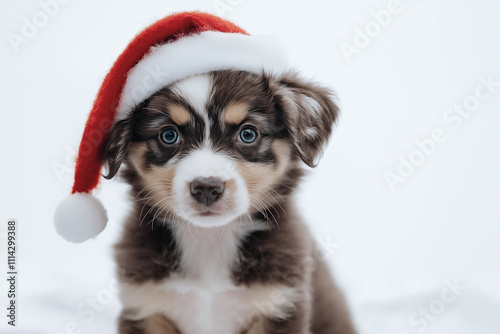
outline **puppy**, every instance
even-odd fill
[[[304,173],[303,165],[314,166],[337,118],[338,110],[329,91],[315,84],[306,82],[293,73],[277,76],[264,73],[258,75],[236,70],[223,70],[189,77],[165,87],[143,102],[126,118],[114,124],[104,154],[108,180],[119,173],[131,186],[133,209],[126,223],[121,239],[115,247],[118,276],[122,286],[123,311],[119,319],[119,334],[183,333],[188,334],[310,333],[350,334],[355,332],[343,297],[333,282],[326,265],[318,254],[312,238],[293,205],[293,193]]]

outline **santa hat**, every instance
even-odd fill
[[[97,235],[105,228],[107,221],[106,211],[98,199],[92,196],[91,192],[97,187],[101,174],[103,152],[107,142],[109,131],[114,123],[124,118],[140,104],[163,87],[189,76],[206,73],[217,70],[234,69],[259,74],[265,71],[269,73],[279,74],[287,71],[287,64],[283,56],[280,44],[273,38],[262,36],[252,36],[234,24],[218,17],[209,14],[197,12],[183,12],[166,17],[147,27],[132,40],[115,62],[103,81],[93,105],[86,124],[77,157],[73,189],[71,195],[60,203],[55,212],[54,220],[56,231],[67,240],[73,242],[82,242]]]

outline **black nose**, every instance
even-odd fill
[[[224,190],[224,182],[218,178],[212,177],[208,177],[206,178],[198,178],[191,182],[190,186],[190,190],[193,197],[199,202],[204,204],[209,205],[217,201],[221,197]]]

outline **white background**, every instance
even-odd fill
[[[72,182],[73,157],[94,98],[106,72],[133,36],[152,21],[175,11],[198,9],[217,13],[215,4],[230,3],[221,14],[252,33],[278,34],[288,46],[293,65],[306,76],[335,89],[341,102],[342,118],[319,167],[312,171],[298,193],[298,202],[316,237],[324,244],[336,243],[326,257],[347,297],[360,333],[388,333],[491,334],[500,332],[500,85],[456,127],[442,118],[450,108],[472,100],[481,77],[500,82],[500,3],[493,1],[404,1],[389,23],[348,61],[341,49],[342,42],[354,45],[357,28],[362,30],[374,20],[371,12],[388,8],[387,1],[341,1],[275,2],[235,1],[203,2],[159,1],[69,1],[15,52],[8,37],[22,34],[23,19],[32,20],[42,10],[38,1],[0,1],[0,170],[0,219],[3,233],[8,218],[19,220],[19,293],[18,328],[7,327],[4,311],[0,311],[1,333],[63,333],[75,323],[81,333],[113,333],[119,308],[118,297],[108,291],[114,272],[111,249],[127,211],[126,186],[117,181],[102,181],[98,194],[109,211],[110,223],[97,240],[78,245],[69,244],[56,235],[52,225],[52,214],[59,200],[69,193]],[[385,177],[387,172],[397,173],[401,158],[418,157],[416,141],[430,138],[437,127],[443,130],[445,139],[400,183],[391,189]],[[466,288],[454,301],[439,309],[441,295],[446,287],[445,280],[456,280]],[[408,320],[415,312],[430,308],[432,319],[416,325]],[[7,303],[4,274],[0,274],[0,310]],[[99,300],[91,320],[91,298]],[[0,256],[3,269],[6,251],[2,242]]]

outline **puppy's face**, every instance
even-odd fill
[[[119,122],[113,127],[105,154],[105,160],[111,177],[116,174],[122,161],[126,162],[128,168],[124,175],[133,185],[139,199],[143,199],[147,208],[157,216],[172,219],[180,218],[193,224],[206,227],[223,225],[256,212],[263,212],[281,202],[295,186],[301,174],[300,158],[311,167],[328,138],[338,110],[331,100],[328,91],[313,85],[304,83],[292,74],[280,79],[265,75],[260,76],[238,71],[218,71],[185,79],[161,90],[136,109],[128,118]]]

